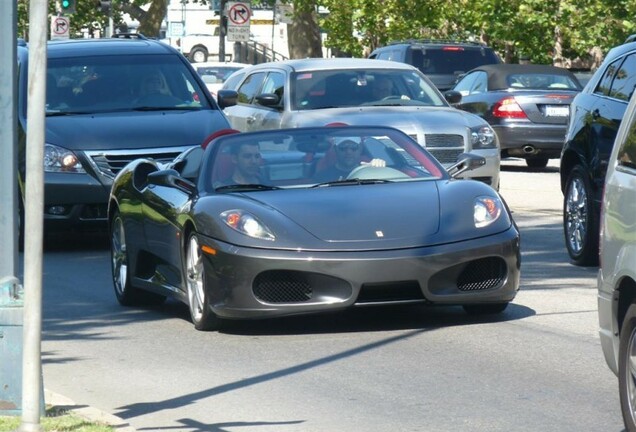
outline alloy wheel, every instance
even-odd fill
[[[114,283],[117,293],[121,296],[123,296],[125,292],[127,283],[128,265],[125,236],[122,218],[118,216],[114,220],[112,225],[111,244],[111,253]]]
[[[205,296],[203,283],[204,273],[202,259],[198,241],[195,235],[191,235],[189,242],[186,263],[187,293],[189,302],[189,306],[192,318],[195,323],[200,322],[204,314],[205,302]]]
[[[579,177],[574,177],[571,182],[567,193],[565,213],[566,223],[566,237],[571,251],[576,254],[580,254],[584,246],[588,229],[587,225],[588,221],[587,194],[583,180]]]
[[[627,355],[624,360],[627,362],[626,367],[627,372],[623,378],[626,380],[625,385],[628,405],[632,423],[636,423],[636,329],[633,329],[630,335],[629,342],[627,349]]]

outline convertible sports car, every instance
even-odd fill
[[[138,159],[128,164],[117,176],[111,190],[108,213],[111,233],[112,265],[115,293],[119,302],[125,306],[162,302],[168,295],[188,304],[194,326],[200,330],[217,329],[227,319],[259,318],[327,311],[363,305],[418,302],[443,305],[461,305],[469,313],[501,313],[514,298],[520,285],[520,234],[500,194],[482,182],[453,178],[486,162],[479,156],[464,153],[448,171],[411,137],[394,128],[370,126],[331,126],[242,133],[217,133],[200,146],[189,149],[166,166],[151,159]],[[326,179],[331,169],[340,168],[348,157],[350,174]],[[249,184],[238,181],[252,176]]]

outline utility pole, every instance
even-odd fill
[[[219,43],[219,61],[224,62],[225,60],[225,40],[227,24],[226,9],[226,0],[220,0],[220,10]]]

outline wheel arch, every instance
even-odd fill
[[[576,165],[584,166],[584,165],[580,157],[573,151],[567,151],[561,156],[560,169],[560,182],[561,190],[564,194],[567,182],[571,172]]]
[[[625,316],[631,304],[636,303],[636,281],[629,277],[623,277],[620,281],[617,288],[618,294],[617,321],[619,332],[622,326]]]

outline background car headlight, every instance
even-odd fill
[[[49,144],[45,144],[44,155],[44,171],[48,172],[86,173],[77,157],[74,153],[64,148]]]
[[[275,237],[268,228],[255,217],[249,213],[241,210],[230,210],[222,213],[220,215],[223,221],[231,228],[241,233],[251,237],[266,240],[275,240]]]
[[[471,129],[471,136],[472,146],[474,149],[489,148],[494,148],[496,144],[495,132],[491,127],[486,125],[482,125]]]
[[[474,204],[474,222],[476,227],[479,228],[485,227],[491,224],[497,220],[501,214],[503,206],[500,200],[497,198],[486,196],[476,197]]]

